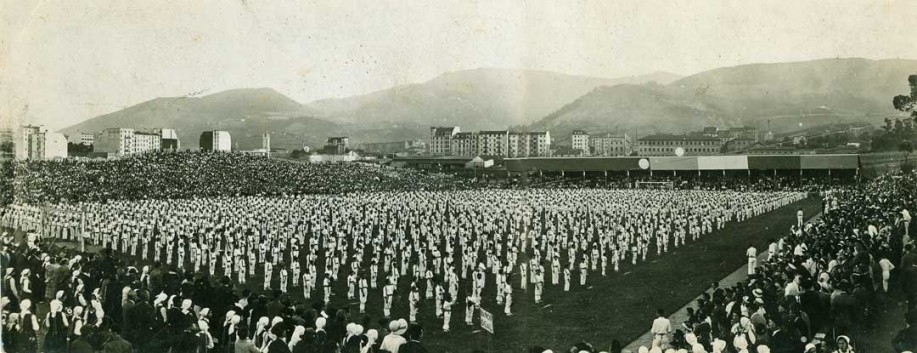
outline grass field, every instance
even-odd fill
[[[513,278],[514,292],[513,317],[503,315],[503,306],[496,305],[493,278],[489,276],[482,307],[494,315],[494,335],[480,330],[479,315],[475,316],[474,325],[469,327],[464,324],[464,298],[470,290],[463,279],[458,300],[453,307],[450,333],[442,332],[442,319],[435,318],[433,300],[421,300],[418,321],[425,329],[424,344],[432,352],[521,352],[532,346],[541,346],[555,350],[564,350],[581,341],[591,342],[596,348],[607,350],[615,339],[626,345],[648,329],[658,307],[671,314],[706,289],[711,281],[717,281],[746,262],[745,250],[750,242],[762,251],[770,240],[786,232],[796,221],[796,210],[801,207],[808,217],[820,211],[820,201],[816,198],[810,198],[739,224],[730,222],[724,229],[714,232],[684,246],[672,249],[661,257],[650,255],[636,266],[623,262],[619,273],[609,272],[607,278],[591,272],[586,289],[579,286],[578,275],[573,275],[574,283],[570,292],[563,292],[562,284],[553,287],[547,274],[542,304],[535,305],[532,285],[526,291],[520,290],[518,276]],[[346,300],[347,287],[344,281],[336,281],[329,306],[333,308],[349,308],[352,319],[359,322],[362,318],[357,300]],[[403,276],[394,300],[392,312],[395,318],[408,318],[408,278]],[[382,316],[381,286],[371,290],[367,310],[373,326]],[[247,287],[260,291],[264,278],[259,268],[256,276],[248,280]],[[292,287],[290,294],[294,301],[303,299],[301,287]],[[312,300],[322,299],[321,287],[313,291]]]
[[[427,329],[423,343],[433,352],[472,352],[476,350],[498,352],[521,352],[531,346],[541,346],[555,350],[565,350],[580,340],[589,342],[599,349],[608,350],[613,340],[619,340],[623,347],[649,329],[657,307],[670,313],[679,309],[706,289],[711,281],[717,281],[746,262],[745,250],[750,242],[762,251],[771,239],[786,232],[796,221],[796,210],[801,207],[808,217],[820,211],[820,201],[813,197],[742,223],[731,223],[722,230],[706,235],[698,241],[673,250],[661,257],[649,257],[648,262],[622,266],[620,274],[609,273],[608,277],[590,276],[588,288],[580,288],[577,281],[570,292],[562,292],[562,286],[545,285],[544,304],[534,305],[532,288],[527,292],[515,289],[514,316],[507,317],[502,314],[502,307],[496,307],[492,293],[485,292],[484,308],[494,314],[495,335],[480,331],[476,317],[474,329],[467,329],[463,322],[465,313],[453,312],[452,332],[444,333],[438,328]],[[421,315],[421,321],[427,327],[441,324],[431,315]],[[406,315],[406,310],[401,310],[397,315]]]

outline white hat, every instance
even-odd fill
[[[398,325],[398,329],[394,332],[398,335],[403,335],[406,331],[408,327],[408,322],[404,319],[400,319],[398,320],[397,321]]]
[[[318,331],[318,329],[322,329],[325,327],[326,323],[326,319],[323,317],[318,317],[315,322],[315,326]]]

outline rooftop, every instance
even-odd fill
[[[455,127],[431,127],[431,131],[432,129],[435,136],[443,136],[452,135],[454,130],[455,130]]]
[[[710,137],[699,135],[682,135],[660,134],[656,134],[654,135],[650,135],[639,138],[638,140],[643,141],[663,141],[661,140],[670,141],[720,141],[720,138],[716,137]]]

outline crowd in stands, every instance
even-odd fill
[[[917,251],[911,241],[910,212],[917,204],[917,177],[913,174],[884,176],[873,181],[835,192],[825,200],[825,210],[820,218],[773,241],[768,247],[765,261],[750,272],[749,279],[730,287],[720,289],[715,282],[688,312],[689,319],[677,330],[662,331],[658,338],[641,348],[641,352],[661,351],[667,348],[699,352],[826,352],[849,353],[866,351],[875,352],[907,352],[917,350]],[[871,324],[877,297],[899,288],[907,303],[905,317],[908,326],[901,329],[892,342],[883,347],[857,347],[858,338]]]
[[[94,202],[112,200],[157,198],[172,199],[216,196],[303,194],[328,194],[364,191],[448,189],[458,187],[463,181],[456,178],[407,170],[399,170],[361,163],[309,164],[236,153],[177,152],[157,152],[106,160],[16,161],[11,165],[13,175],[11,188],[3,188],[4,198],[23,204],[35,204],[69,202]]]
[[[158,152],[107,160],[68,159],[60,161],[3,161],[0,170],[0,206],[14,203],[27,204],[93,202],[111,200],[159,198],[172,199],[200,197],[299,194],[338,194],[352,192],[405,190],[449,190],[488,187],[515,188],[521,185],[517,178],[493,177],[486,182],[465,176],[450,176],[405,169],[386,168],[375,164],[358,163],[310,164],[236,153],[174,152]],[[781,176],[738,177],[678,175],[666,175],[634,177],[619,176],[588,180],[572,177],[554,177],[530,178],[527,186],[538,188],[578,188],[583,186],[605,188],[634,188],[640,181],[670,181],[676,189],[766,191],[818,190],[850,184],[856,181],[856,177],[846,176],[797,177]]]

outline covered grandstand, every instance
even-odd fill
[[[726,174],[744,173],[749,175],[766,173],[781,174],[815,175],[819,174],[856,175],[860,166],[859,154],[834,154],[832,155],[733,155],[711,156],[657,157],[592,157],[570,158],[508,158],[503,160],[503,166],[508,172],[521,174],[533,172],[542,173],[586,173],[603,172],[607,174],[623,172],[627,174],[650,175],[661,173],[676,175],[688,173],[697,174],[721,173]]]

